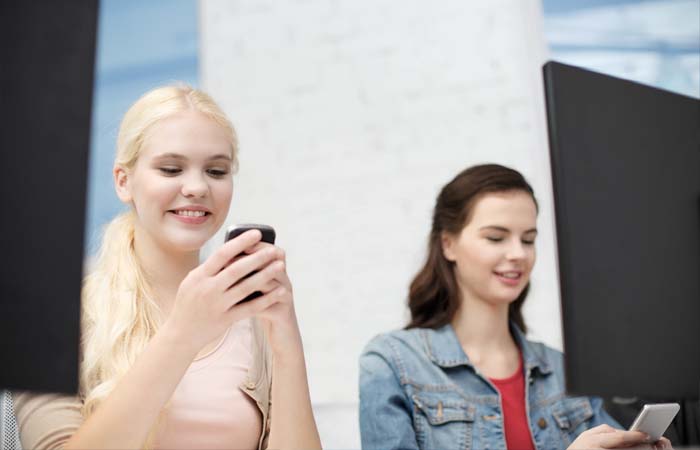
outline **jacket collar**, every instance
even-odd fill
[[[473,368],[473,364],[471,364],[468,357],[464,351],[451,324],[449,324],[437,329],[423,329],[422,331],[427,352],[431,360],[436,364],[444,368],[466,365]],[[541,374],[547,374],[553,371],[547,362],[535,349],[527,340],[522,332],[512,321],[510,324],[511,331],[517,344],[521,350],[525,368],[529,371],[536,368]]]

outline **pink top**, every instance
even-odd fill
[[[164,411],[153,446],[158,449],[256,449],[262,432],[262,415],[255,402],[238,387],[246,378],[252,359],[251,348],[252,331],[250,320],[244,320],[233,325],[216,348],[209,353],[193,361],[172,396]]]

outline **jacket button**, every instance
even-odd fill
[[[540,418],[537,423],[538,427],[541,429],[545,429],[547,426],[547,422],[544,418]]]
[[[247,381],[245,384],[245,387],[250,390],[254,389],[256,387],[255,383],[251,381]]]

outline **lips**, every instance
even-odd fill
[[[512,270],[510,271],[495,271],[493,272],[501,282],[509,286],[515,286],[519,285],[521,280],[523,276],[523,271]]]
[[[180,210],[173,210],[169,212],[182,216],[193,217],[201,217],[210,214],[205,211]]]
[[[168,213],[181,222],[188,224],[200,224],[206,222],[213,213],[205,207],[197,205],[183,207],[170,210],[168,210]]]

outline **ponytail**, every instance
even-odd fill
[[[83,414],[86,418],[112,390],[121,376],[125,374],[156,332],[160,321],[160,310],[150,294],[148,280],[134,251],[134,213],[128,212],[115,217],[105,228],[101,247],[93,270],[84,280],[82,292],[82,337],[81,392],[84,401]]]

